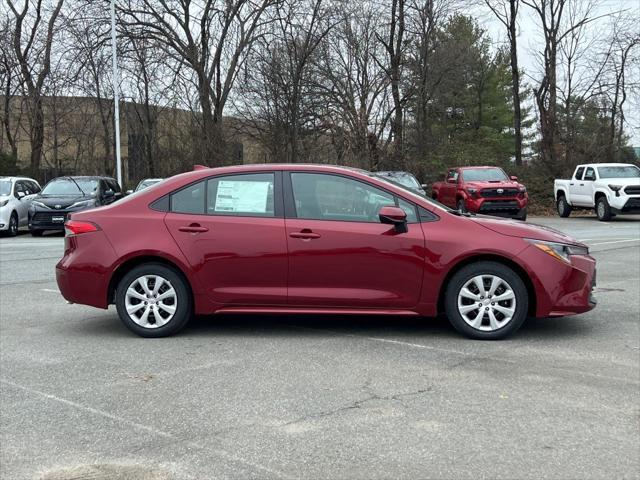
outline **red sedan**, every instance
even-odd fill
[[[527,317],[563,316],[588,311],[596,305],[591,293],[595,280],[595,262],[585,245],[557,231],[513,221],[467,215],[363,171],[320,165],[266,165],[195,170],[169,179],[108,206],[72,214],[66,225],[65,254],[56,267],[57,281],[63,296],[70,302],[105,308],[115,303],[122,322],[135,333],[147,337],[167,336],[180,330],[194,314],[241,313],[310,313],[433,316],[443,311],[457,330],[472,338],[497,340],[515,332]]]

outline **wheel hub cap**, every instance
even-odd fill
[[[136,279],[128,286],[125,296],[125,308],[131,320],[141,327],[151,329],[160,327],[167,324],[173,317],[176,311],[178,301],[176,292],[174,288],[168,280],[158,275],[145,275]]]
[[[516,309],[516,299],[512,287],[503,279],[497,275],[484,274],[473,277],[464,284],[458,293],[458,310],[464,321],[473,328],[482,331],[495,331],[507,325],[512,319]]]

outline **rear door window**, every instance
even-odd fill
[[[209,179],[207,183],[207,214],[216,215],[275,217],[275,182],[274,173],[257,173],[253,174],[231,175]]]
[[[172,194],[170,198],[170,210],[175,213],[196,214],[205,214],[205,195],[206,181],[201,181],[188,186]]]

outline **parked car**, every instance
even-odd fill
[[[420,194],[426,195],[426,191],[424,190],[424,186],[420,183],[414,175],[405,171],[378,171],[371,174],[377,177],[392,181]]]
[[[640,213],[640,168],[631,164],[611,163],[577,165],[571,180],[562,180],[558,179],[554,181],[554,192],[558,214],[564,218],[568,217],[574,209],[595,209],[598,219],[602,221],[607,221],[618,214]]]
[[[28,226],[28,211],[34,197],[41,189],[39,184],[36,180],[25,177],[0,177],[0,232],[5,232],[11,236],[17,235],[19,228]]]
[[[53,179],[45,185],[40,194],[33,198],[29,212],[29,228],[33,236],[41,236],[45,230],[64,230],[64,224],[69,214],[83,210],[110,204],[123,197],[120,186],[113,178],[94,176],[67,176]]]
[[[441,203],[464,212],[480,213],[489,215],[510,217],[521,220],[526,220],[527,214],[528,196],[526,187],[518,182],[518,178],[514,176],[509,177],[500,167],[476,166],[468,167],[449,168],[444,181],[434,183],[432,187],[432,197]]]
[[[142,190],[158,183],[164,180],[163,178],[148,178],[140,181],[136,187],[135,190],[127,190],[126,194],[128,195],[138,191]]]
[[[180,330],[194,314],[272,313],[287,314],[317,313],[418,316],[432,316],[444,311],[455,328],[473,338],[497,340],[515,332],[527,316],[556,317],[584,312],[594,308],[595,261],[584,244],[559,232],[508,220],[463,214],[365,172],[323,165],[282,165],[264,164],[198,170],[175,176],[154,187],[103,208],[73,213],[66,223],[65,254],[56,267],[57,284],[67,301],[102,308],[115,303],[121,320],[130,330],[144,337],[168,336]]]

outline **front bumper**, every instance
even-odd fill
[[[592,310],[598,304],[594,294],[594,289],[596,281],[596,260],[589,255],[572,255],[570,264],[554,258],[532,245],[519,254],[520,259],[527,265],[534,266],[527,272],[536,292],[536,302],[535,317],[559,317],[583,313]]]
[[[610,195],[608,200],[611,208],[615,214],[629,214],[640,213],[640,196],[634,195],[635,196],[621,195],[618,198],[614,195]]]
[[[95,207],[80,207],[82,208],[57,210],[51,209],[44,209],[30,210],[29,215],[29,230],[51,230],[64,231],[64,224],[72,213],[75,213]]]
[[[526,195],[522,197],[490,198],[471,198],[469,197],[465,199],[465,207],[471,212],[497,216],[513,217],[517,218],[523,216],[528,203],[528,198]]]
[[[10,216],[11,212],[10,208],[9,208],[5,206],[5,207],[0,208],[0,231],[8,230],[9,226]]]

